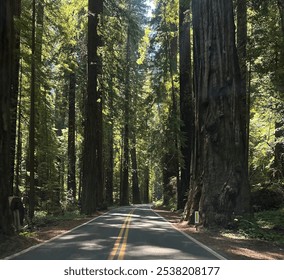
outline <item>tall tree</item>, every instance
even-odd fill
[[[21,0],[18,1],[14,0],[13,7],[13,11],[14,17],[16,21],[15,32],[15,38],[14,47],[15,51],[14,58],[14,68],[12,89],[11,104],[11,160],[11,172],[10,185],[11,193],[18,195],[18,192],[13,190],[14,175],[15,155],[16,138],[17,114],[18,97],[19,85],[20,60],[20,28],[21,6]]]
[[[126,67],[125,78],[124,109],[125,120],[124,123],[123,147],[122,168],[121,188],[120,203],[122,205],[129,205],[129,170],[130,164],[129,149],[129,130],[130,110],[129,106],[130,98],[130,54],[131,50],[130,41],[130,27],[128,26],[127,34],[126,55]]]
[[[274,157],[274,169],[275,167],[274,178],[282,180],[284,177],[284,145],[282,139],[284,135],[284,126],[283,115],[279,118],[281,119],[276,121],[275,126],[275,135],[276,141]],[[284,89],[284,84],[283,80],[284,74],[284,53],[283,49],[284,45],[284,0],[278,0],[277,3],[280,16],[280,23],[282,39],[280,43],[280,52],[279,57],[277,62],[276,77],[276,86],[279,92],[282,99],[283,99]]]
[[[249,93],[247,90],[247,43],[248,39],[247,24],[247,0],[237,0],[237,47],[239,60],[241,79],[241,91],[243,102],[242,108],[244,121],[243,124],[244,126],[242,130],[245,131],[246,136],[245,147],[245,164],[247,164],[247,170],[248,168],[249,142],[249,136],[250,114],[250,98]]]
[[[10,106],[11,90],[13,71],[13,53],[14,45],[13,16],[12,1],[8,0],[0,1],[0,36],[1,40],[0,49],[0,160],[0,214],[0,233],[8,234],[11,230],[9,211],[9,205],[8,198],[10,194],[10,185],[9,183],[11,170],[10,165]]]
[[[249,197],[248,176],[245,164],[245,131],[243,131],[243,118],[241,109],[242,103],[240,70],[235,42],[235,34],[232,1],[224,0],[219,1],[201,0],[193,0],[192,4],[193,16],[194,46],[194,62],[196,105],[196,121],[193,163],[193,175],[187,205],[187,219],[193,223],[194,211],[200,211],[202,222],[206,227],[216,224],[225,225],[231,220],[233,214],[240,214],[249,211]]]
[[[99,162],[102,160],[101,151],[99,147],[101,142],[100,138],[102,137],[101,117],[101,95],[98,82],[99,75],[100,73],[101,63],[98,51],[100,45],[101,39],[98,32],[100,17],[103,11],[103,1],[89,0],[88,5],[89,12],[88,15],[88,82],[85,109],[84,132],[83,165],[83,175],[82,182],[83,180],[82,193],[82,211],[86,214],[94,214],[97,208],[97,198],[103,183],[101,170],[102,162]]]
[[[184,208],[186,201],[186,194],[189,188],[190,180],[190,168],[193,134],[193,115],[192,80],[191,45],[191,30],[190,15],[191,1],[180,0],[179,7],[179,42],[180,64],[180,99],[181,137],[182,141],[181,148],[181,153],[183,161],[181,172],[181,178],[180,185],[178,189],[178,199],[177,208],[180,209]]]
[[[29,184],[30,182],[29,191],[29,218],[32,220],[34,216],[35,200],[35,120],[36,110],[35,112],[36,94],[36,1],[34,0],[32,2],[32,31],[31,60],[31,73],[30,96],[30,108],[29,131],[29,167],[30,173]]]
[[[130,151],[132,167],[132,200],[134,204],[140,204],[141,202],[140,192],[138,175],[137,156],[136,142],[136,138],[135,131],[132,132],[131,141],[131,147]]]
[[[75,125],[76,121],[75,110],[75,104],[76,82],[76,77],[74,72],[73,71],[70,75],[69,96],[68,127],[68,183],[68,191],[71,192],[73,198],[76,199],[76,161],[75,140],[76,142],[75,135],[76,129]]]

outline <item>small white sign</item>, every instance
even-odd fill
[[[199,224],[200,222],[200,218],[199,211],[195,211],[195,224]]]

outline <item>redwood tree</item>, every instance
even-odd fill
[[[102,116],[101,95],[99,87],[98,80],[101,70],[101,63],[98,51],[100,45],[101,39],[98,33],[98,28],[101,15],[103,11],[103,0],[89,0],[88,27],[88,82],[85,107],[84,134],[83,161],[83,176],[82,181],[83,185],[82,190],[82,211],[86,214],[92,214],[96,211],[98,204],[98,198],[102,197],[101,192],[103,182],[102,177],[102,148],[101,144],[102,132]]]
[[[234,214],[240,214],[249,211],[249,197],[248,176],[246,167],[245,144],[244,117],[241,110],[242,102],[240,70],[235,42],[235,36],[232,0],[213,1],[209,0],[193,0],[192,4],[193,14],[194,48],[194,62],[196,105],[196,122],[193,155],[193,168],[190,193],[188,198],[186,216],[189,221],[193,221],[194,211],[200,211],[201,221],[205,226],[217,225],[227,225]]]
[[[181,147],[181,153],[183,160],[181,171],[181,178],[178,190],[178,201],[177,205],[178,209],[183,209],[186,202],[186,194],[188,190],[190,182],[190,167],[193,133],[193,110],[192,87],[192,75],[191,50],[190,17],[189,10],[190,12],[191,1],[180,0],[179,11],[179,40],[180,62],[180,115],[182,124],[181,125],[182,142]]]
[[[75,109],[76,77],[74,72],[73,71],[70,75],[69,97],[68,128],[68,181],[67,179],[68,187],[68,191],[72,192],[72,196],[75,200],[76,198],[76,161],[75,140],[76,142],[75,135],[75,131],[76,129],[75,124],[76,122]]]
[[[10,165],[10,106],[11,90],[13,67],[13,52],[14,40],[12,9],[12,1],[8,0],[2,0],[0,3],[0,36],[1,40],[0,47],[0,214],[0,233],[8,234],[11,229],[10,223],[9,210],[8,197],[10,193],[10,187],[9,183],[11,170]]]

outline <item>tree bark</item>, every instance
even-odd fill
[[[132,140],[132,145],[130,153],[131,155],[132,171],[132,196],[133,204],[140,204],[141,202],[140,192],[138,174],[137,158],[136,151],[136,137],[133,131]]]
[[[20,74],[19,89],[18,114],[17,134],[17,144],[16,159],[15,178],[15,190],[14,192],[16,196],[20,196],[20,192],[19,188],[21,181],[21,171],[22,151],[22,130],[21,126],[22,116],[22,75],[23,77],[22,62],[20,68],[20,70],[21,76]]]
[[[149,192],[150,180],[150,176],[149,172],[150,174],[149,168],[150,167],[146,166],[144,172],[144,184],[143,199],[143,203],[149,203]]]
[[[102,158],[99,148],[101,141],[102,133],[100,125],[101,121],[101,96],[98,87],[98,78],[100,73],[101,63],[98,53],[99,43],[101,41],[98,32],[98,27],[100,19],[100,15],[103,11],[103,1],[89,0],[88,5],[89,9],[88,24],[88,84],[85,108],[84,133],[83,161],[82,196],[82,212],[86,214],[92,214],[96,212],[98,199],[98,195],[103,183],[102,180],[102,175],[100,172],[102,164],[100,161]]]
[[[32,51],[31,58],[31,74],[30,97],[30,110],[29,133],[29,166],[30,176],[29,180],[30,184],[29,193],[29,218],[32,220],[34,216],[35,200],[35,112],[36,78],[36,2],[37,1],[33,0],[32,5],[32,38],[31,53]]]
[[[16,153],[15,146],[16,148],[17,120],[18,94],[19,88],[19,81],[20,59],[20,29],[18,24],[18,28],[15,31],[15,37],[14,48],[15,52],[14,56],[13,79],[12,85],[11,106],[11,162],[11,171],[10,186],[10,190],[11,194],[18,192],[14,189],[14,185],[15,155]],[[13,6],[14,4],[13,10],[14,18],[19,21],[21,16],[21,0],[14,0]]]
[[[284,145],[282,140],[284,133],[284,123],[281,119],[281,121],[277,121],[275,124],[275,137],[276,143],[274,153],[274,161],[273,166],[274,170],[273,175],[273,179],[282,180],[283,180],[284,176]],[[281,45],[282,47],[280,51],[280,57],[276,71],[276,81],[278,90],[283,94],[284,92],[284,84],[283,80],[284,72],[284,53],[283,49],[284,45],[284,0],[277,0],[280,17],[281,28],[282,34],[282,40]]]
[[[241,89],[241,79],[235,40],[233,9],[231,0],[212,1],[208,0],[193,0],[193,7],[194,53],[194,62],[196,105],[196,122],[193,161],[193,175],[187,205],[186,218],[193,223],[194,211],[200,211],[201,221],[204,226],[221,225],[225,226],[229,223],[234,214],[242,214],[249,211],[249,194],[248,177],[245,160],[245,136],[243,115],[240,108],[243,104]]]
[[[76,200],[76,161],[75,140],[75,134],[76,128],[75,124],[76,122],[75,107],[76,81],[76,77],[74,72],[73,71],[70,75],[69,97],[69,108],[68,129],[68,181],[67,183],[68,187],[68,191],[72,193],[72,197]]]
[[[178,188],[178,198],[177,209],[184,209],[186,203],[187,193],[190,183],[190,167],[194,126],[193,119],[194,114],[193,113],[192,78],[191,48],[190,19],[190,15],[191,1],[180,0],[179,17],[179,38],[180,60],[180,98],[181,136],[182,141],[181,148],[181,153],[183,161],[181,169],[181,177],[180,184]]]
[[[13,52],[14,48],[13,11],[12,1],[8,0],[2,0],[0,3],[0,36],[1,40],[0,49],[0,160],[0,214],[0,233],[5,234],[9,234],[11,231],[11,224],[8,198],[10,194],[10,175],[11,171],[10,164],[10,108],[11,90],[13,71]]]
[[[237,47],[239,60],[241,80],[241,92],[243,103],[241,108],[244,120],[243,125],[245,126],[241,129],[246,132],[245,138],[246,136],[245,147],[245,164],[247,164],[247,170],[248,168],[249,146],[249,138],[250,116],[250,109],[249,104],[250,104],[249,100],[250,98],[249,93],[247,90],[247,39],[248,41],[247,34],[247,0],[237,0]]]
[[[279,0],[277,1],[280,14],[281,26],[283,37],[284,35],[284,0]]]
[[[123,139],[124,139],[123,151],[122,174],[121,194],[120,203],[122,205],[129,205],[129,179],[128,181],[129,173],[129,116],[130,118],[129,112],[130,90],[130,50],[131,52],[130,45],[130,27],[128,26],[127,36],[126,55],[126,63],[125,90],[124,113],[125,118],[124,119],[124,135]]]
[[[112,77],[109,82],[110,88],[109,99],[110,117],[110,121],[108,139],[108,159],[106,175],[106,201],[108,205],[113,205],[113,186],[114,166],[114,97],[113,84]]]

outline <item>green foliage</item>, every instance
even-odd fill
[[[275,184],[261,184],[263,185],[256,186],[253,188],[252,193],[252,205],[255,211],[260,211],[280,208],[283,205],[284,201],[284,190],[283,185]]]
[[[240,218],[238,222],[238,232],[248,238],[258,239],[277,242],[284,245],[284,234],[283,236],[284,228],[284,208],[275,211],[268,211],[260,212],[255,214],[254,218]]]
[[[171,178],[180,174],[170,174],[174,168],[176,173],[182,162],[179,150],[183,140],[179,130],[180,125],[179,112],[178,33],[179,19],[178,0],[154,0],[155,8],[151,19],[146,17],[146,1],[134,0],[106,0],[104,14],[101,19],[100,32],[104,43],[100,49],[103,70],[100,86],[102,93],[104,144],[104,170],[108,169],[112,160],[114,164],[113,179],[115,200],[119,200],[125,117],[125,90],[127,85],[125,71],[130,66],[129,88],[130,92],[130,114],[129,125],[131,133],[135,134],[139,178],[142,192],[149,186],[153,199],[160,200]],[[68,127],[68,96],[70,72],[76,72],[76,164],[76,177],[79,189],[81,181],[81,167],[84,124],[84,98],[87,86],[87,42],[88,0],[44,0],[44,8],[43,25],[37,24],[36,28],[38,56],[36,60],[36,177],[37,209],[52,213],[64,210],[73,210],[74,204],[66,190],[68,159],[67,155]],[[250,181],[253,191],[253,204],[262,209],[279,206],[281,196],[272,188],[263,187],[265,181],[282,185],[283,178],[276,180],[274,174],[278,171],[274,164],[276,144],[283,143],[283,137],[275,137],[276,128],[275,124],[283,120],[283,91],[280,86],[283,76],[283,66],[280,58],[283,51],[283,36],[281,32],[278,8],[276,1],[251,1],[248,7],[248,28],[249,32],[248,55],[248,89],[251,100],[250,145]],[[16,21],[16,28],[21,30],[21,86],[22,100],[20,105],[22,110],[21,119],[21,166],[21,193],[27,193],[29,184],[29,166],[28,153],[31,70],[31,0],[22,0],[22,18]],[[131,54],[127,62],[126,48],[128,29],[130,34]],[[175,208],[175,192],[172,193],[169,199],[169,209]],[[112,159],[109,146],[109,139],[113,140],[113,157]],[[244,221],[243,228],[250,227]],[[254,225],[252,231],[257,231]],[[130,148],[135,144],[131,143]]]
[[[62,213],[59,215],[51,215],[47,213],[49,212],[43,211],[37,211],[35,212],[34,225],[37,227],[43,227],[52,224],[57,224],[61,222],[62,221],[76,220],[77,219],[84,218],[87,216],[80,214],[80,210],[73,210],[75,211],[71,211],[63,213]]]

